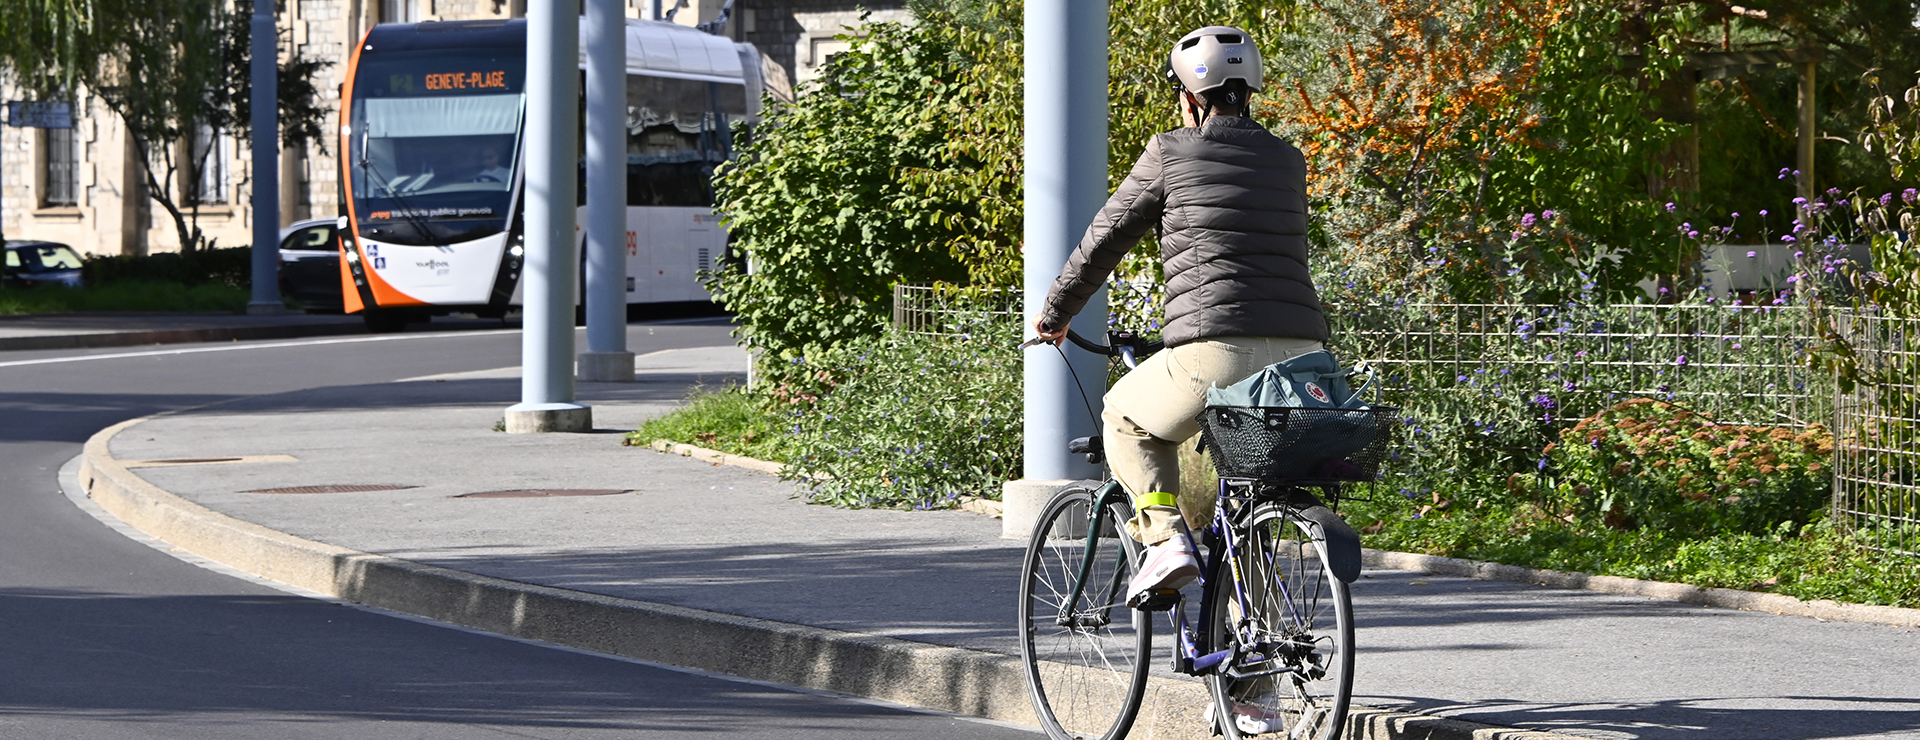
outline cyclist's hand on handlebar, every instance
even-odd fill
[[[1034,316],[1032,324],[1037,341],[1049,343],[1059,346],[1065,339],[1067,332],[1065,327],[1054,329],[1047,326],[1041,316]]]

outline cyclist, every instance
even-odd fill
[[[1208,387],[1230,385],[1269,365],[1320,348],[1329,333],[1308,267],[1306,167],[1302,153],[1249,118],[1251,95],[1262,90],[1262,63],[1257,47],[1243,30],[1213,25],[1187,34],[1171,50],[1166,71],[1186,126],[1153,137],[1131,172],[1094,219],[1049,292],[1044,310],[1032,320],[1038,338],[1059,344],[1068,325],[1136,242],[1158,225],[1166,289],[1164,340],[1168,347],[1123,377],[1104,397],[1103,444],[1113,474],[1133,499],[1136,514],[1127,531],[1148,547],[1137,575],[1129,585],[1129,605],[1139,606],[1154,593],[1182,587],[1196,578],[1200,567],[1181,528],[1211,520],[1211,491],[1194,491],[1184,502],[1180,496],[1177,445],[1196,434]]]

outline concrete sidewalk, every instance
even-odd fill
[[[622,445],[617,433],[676,406],[690,386],[739,379],[745,355],[732,347],[667,351],[638,358],[638,384],[580,384],[602,434],[508,435],[491,430],[519,388],[512,369],[259,397],[121,424],[90,441],[79,478],[93,500],[136,527],[216,561],[328,595],[506,633],[656,661],[1017,721],[1032,721],[1018,666],[1014,610],[1021,542],[998,539],[998,521],[966,512],[847,511],[803,504],[792,485],[760,473]],[[1920,737],[1920,636],[1914,629],[1709,608],[1644,598],[1373,568],[1356,586],[1359,702],[1378,709],[1357,716],[1364,737],[1552,737],[1502,726],[1604,739]],[[1205,737],[1198,682],[1162,674],[1134,737]],[[488,497],[471,494],[533,489],[595,489],[608,495]],[[313,486],[387,488],[333,493],[256,493]]]
[[[279,339],[368,333],[360,316],[292,313],[269,316],[257,316],[217,313],[109,313],[105,312],[0,316],[0,351],[88,348],[245,340]],[[503,324],[500,320],[437,316],[432,322],[408,326],[408,331],[446,331],[466,329],[494,329],[518,325],[518,320]]]

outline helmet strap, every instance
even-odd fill
[[[1188,111],[1196,126],[1203,125],[1213,112],[1211,106],[1203,105],[1192,92],[1183,90],[1182,95]]]

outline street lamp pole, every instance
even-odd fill
[[[249,315],[271,315],[285,312],[278,290],[279,174],[279,144],[277,114],[277,29],[273,0],[254,0],[250,28],[250,62],[251,188],[253,231],[251,259],[251,298],[246,310]]]
[[[526,261],[524,272],[522,400],[504,411],[507,432],[584,432],[592,430],[591,407],[575,402],[573,317],[577,258],[575,238],[578,101],[579,16],[577,0],[550,0],[528,4],[525,208],[524,212]]]
[[[1024,313],[1029,320],[1040,312],[1051,284],[1081,235],[1107,197],[1107,0],[1029,0],[1025,6],[1024,29],[1025,160]],[[1074,373],[1053,347],[1043,345],[1026,350],[1024,365],[1024,479],[1008,482],[1003,491],[1003,537],[1025,537],[1046,498],[1073,479],[1097,477],[1099,468],[1065,452],[1069,438],[1095,435],[1099,429],[1073,380],[1076,372],[1097,406],[1105,385],[1105,359],[1067,347]],[[1106,299],[1102,290],[1072,322],[1078,333],[1091,337],[1105,337]]]
[[[634,381],[634,355],[626,346],[626,285],[627,277],[626,207],[626,30],[623,0],[588,0],[583,35],[587,56],[586,83],[586,293],[585,300],[587,351],[578,356],[578,381],[627,382]]]

